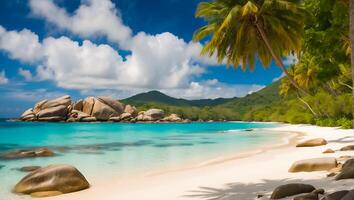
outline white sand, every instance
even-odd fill
[[[259,194],[265,195],[262,199],[267,199],[275,187],[288,183],[299,182],[312,184],[317,188],[323,188],[328,192],[341,189],[354,189],[354,180],[348,180],[334,181],[333,178],[326,178],[327,172],[293,173],[288,173],[288,169],[294,161],[310,158],[325,157],[334,157],[338,158],[342,155],[350,155],[354,156],[354,151],[338,152],[331,154],[322,154],[322,152],[328,148],[335,150],[350,144],[354,144],[354,130],[344,130],[333,128],[323,128],[315,126],[301,125],[284,125],[271,130],[303,133],[301,140],[321,137],[326,139],[330,143],[325,146],[301,148],[296,148],[294,143],[281,147],[269,149],[263,152],[246,157],[242,157],[220,161],[184,169],[156,174],[152,174],[141,177],[132,178],[128,180],[117,180],[113,178],[104,182],[92,182],[92,188],[79,192],[48,198],[46,199],[61,200],[72,200],[76,199],[91,200],[172,200],[176,199],[181,200],[206,199],[237,200],[258,199],[255,197]]]

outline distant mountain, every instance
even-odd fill
[[[164,110],[168,113],[175,113],[185,118],[196,120],[202,119],[205,120],[241,120],[245,119],[250,111],[267,108],[269,106],[275,105],[279,104],[282,100],[278,93],[278,89],[281,81],[277,81],[266,87],[258,91],[241,98],[225,98],[211,99],[189,100],[178,98],[174,98],[158,91],[152,91],[135,95],[121,101],[124,103],[134,105],[140,110],[146,110],[152,108],[159,108]]]
[[[196,107],[213,106],[220,105],[231,101],[237,98],[226,98],[208,99],[192,100],[188,100],[180,98],[175,98],[158,91],[148,91],[150,92],[142,93],[138,94],[123,100],[121,101],[127,104],[139,105],[150,104],[154,103],[155,104],[159,104],[175,106],[198,106]]]

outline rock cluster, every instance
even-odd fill
[[[176,114],[172,114],[166,117],[164,111],[160,109],[150,109],[146,111],[139,111],[133,106],[124,104],[110,97],[103,96],[99,97],[88,97],[83,100],[79,100],[74,103],[68,95],[67,95],[53,100],[44,100],[37,103],[34,107],[27,110],[21,115],[20,120],[25,121],[35,121],[58,122],[91,122],[100,121],[123,122],[175,122],[190,122],[187,120],[183,119]]]
[[[54,152],[47,148],[38,148],[34,149],[29,149],[19,150],[8,152],[1,154],[0,155],[0,159],[15,159],[28,158],[41,157],[45,157],[54,156]]]

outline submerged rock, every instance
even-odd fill
[[[289,172],[305,172],[320,171],[329,170],[334,168],[337,167],[337,160],[334,158],[328,157],[326,158],[317,158],[301,160],[297,161],[290,167]]]
[[[54,152],[47,148],[36,148],[38,149],[22,150],[18,150],[5,153],[1,155],[0,154],[0,158],[5,159],[15,159],[26,158],[41,157],[45,157],[54,156]]]
[[[22,172],[31,172],[36,170],[42,167],[38,166],[25,166],[23,167],[15,169]]]
[[[308,140],[300,143],[295,146],[298,147],[312,147],[326,145],[327,143],[327,141],[325,139],[321,138],[316,138],[314,139]]]
[[[75,167],[67,165],[51,165],[44,167],[34,171],[23,178],[20,182],[16,184],[14,190],[16,193],[29,194],[33,196],[41,197],[46,196],[50,196],[67,193],[73,192],[89,188],[89,184],[85,177],[78,171]]]
[[[287,197],[304,193],[309,193],[315,190],[315,189],[312,185],[306,184],[297,183],[293,183],[291,184],[281,185],[274,190],[271,196],[271,199],[279,199]]]

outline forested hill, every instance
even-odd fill
[[[123,100],[122,100],[124,103],[136,105],[140,106],[145,104],[149,104],[153,103],[160,104],[175,106],[195,106],[199,107],[208,106],[214,106],[226,103],[238,98],[223,98],[211,99],[189,100],[179,98],[175,98],[158,91],[148,91],[150,92],[142,93],[138,94]]]
[[[247,112],[251,109],[265,106],[279,101],[281,98],[278,93],[278,89],[281,81],[277,81],[257,92],[253,93],[241,98],[224,98],[212,99],[190,100],[174,98],[157,91],[152,91],[135,95],[126,99],[122,100],[123,103],[130,104],[137,106],[139,110],[144,110],[150,108],[160,108],[169,113],[176,113],[192,120],[242,120]]]

